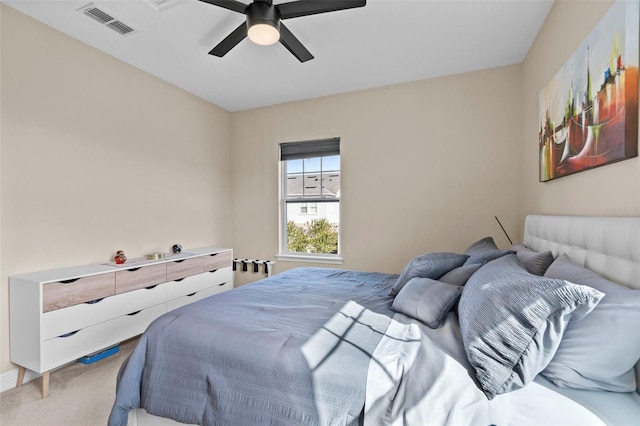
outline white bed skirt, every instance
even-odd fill
[[[171,419],[155,416],[148,413],[143,409],[134,409],[129,411],[128,420],[127,426],[175,426],[184,425],[184,423],[177,422]]]

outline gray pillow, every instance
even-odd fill
[[[410,280],[397,295],[394,300],[392,305],[392,309],[422,322],[431,328],[438,328],[442,320],[451,310],[457,302],[462,292],[462,287],[427,278],[423,278],[415,277]]]
[[[518,259],[527,270],[529,272],[533,274],[542,276],[554,260],[553,255],[551,251],[537,252],[530,249],[521,243],[514,243],[509,249],[515,251]]]
[[[515,242],[517,243],[513,243],[509,248],[510,249],[516,251],[516,252],[522,250],[532,250],[524,244],[520,242]]]
[[[464,252],[464,254],[472,255],[477,254],[487,251],[499,250],[493,239],[490,235],[477,241],[471,244]]]
[[[469,255],[471,256],[466,260],[465,265],[472,264],[483,264],[504,256],[510,254],[515,254],[514,250],[502,250],[497,249],[493,250],[487,250],[480,252]]]
[[[521,388],[533,380],[548,364],[560,343],[564,331],[569,321],[584,318],[597,304],[604,294],[597,290],[565,281],[536,276],[527,272],[517,259],[515,254],[510,254],[485,264],[470,278],[464,288],[458,307],[458,311],[463,344],[469,361],[475,370],[477,379],[489,400],[497,395]]]
[[[391,297],[397,295],[404,285],[412,278],[417,277],[438,279],[443,275],[453,269],[462,265],[467,260],[468,256],[463,254],[443,252],[437,253],[429,253],[421,255],[413,259],[407,264],[390,292]]]
[[[572,262],[568,255],[562,254],[547,270],[545,277],[566,279],[576,283],[589,286],[605,293],[604,297],[595,309],[583,320],[569,324],[556,354],[542,374],[553,383],[562,387],[620,392],[631,392],[636,390],[636,377],[634,366],[640,359],[640,291],[627,288],[610,281],[592,271]]]
[[[465,284],[472,274],[476,272],[483,264],[470,264],[468,265],[464,265],[453,269],[442,276],[438,280],[446,283],[461,286],[465,285]]]

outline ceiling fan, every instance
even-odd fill
[[[246,22],[239,26],[208,53],[221,58],[245,38],[247,37],[255,43],[262,45],[270,45],[280,41],[301,63],[315,58],[287,28],[281,20],[365,6],[367,0],[305,0],[293,1],[274,5],[272,0],[255,0],[248,5],[235,0],[199,0],[201,1],[246,15]]]

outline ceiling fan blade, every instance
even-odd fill
[[[240,13],[245,13],[245,9],[247,8],[247,4],[242,3],[238,1],[232,0],[201,0],[199,1],[218,6],[230,10]]]
[[[299,61],[303,63],[314,58],[314,57],[302,44],[288,29],[284,24],[280,23],[280,41]]]
[[[244,22],[239,26],[232,32],[223,40],[208,53],[218,57],[222,57],[227,53],[247,36],[247,26],[245,22]]]
[[[279,10],[281,19],[286,19],[323,13],[361,7],[366,6],[366,0],[299,0],[276,5],[277,9]]]

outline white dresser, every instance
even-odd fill
[[[26,369],[42,374],[42,393],[45,398],[48,393],[49,371],[83,356],[94,353],[142,333],[153,320],[165,312],[195,301],[233,288],[232,250],[220,248],[198,248],[175,254],[165,254],[164,258],[156,260],[132,259],[120,265],[109,262],[10,276],[10,345],[11,361],[19,366],[17,386],[21,386]]]

